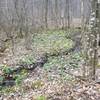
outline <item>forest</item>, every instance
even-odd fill
[[[100,0],[0,0],[0,100],[100,100]]]

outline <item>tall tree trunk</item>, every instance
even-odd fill
[[[48,27],[48,1],[50,0],[45,0],[45,22],[46,30]]]
[[[67,19],[67,28],[70,28],[70,0],[66,0],[66,7]]]
[[[68,28],[70,28],[70,8],[69,10],[70,5],[70,1],[68,0]]]
[[[84,20],[84,0],[81,0],[81,26],[82,24],[81,28],[84,29],[84,23],[85,25]]]
[[[93,48],[90,49],[93,49],[93,53],[91,59],[90,60],[91,62],[89,63],[92,63],[91,67],[90,74],[94,80],[95,78],[95,73],[97,65],[97,61],[98,57],[97,53],[98,47],[97,39],[98,37],[98,28],[99,30],[98,26],[97,22],[98,23],[97,19],[98,20],[97,10],[98,6],[97,8],[98,2],[98,0],[92,0],[92,14],[95,14],[93,15],[94,19],[93,27],[91,28],[91,32],[92,38],[94,35],[94,39],[90,41],[93,42],[92,46],[93,44]]]
[[[55,0],[55,18],[56,30],[58,27],[58,0]]]
[[[87,48],[83,49],[85,50],[85,53],[87,56],[86,55],[87,59],[87,68],[89,72],[88,75],[90,76],[86,77],[90,79],[95,79],[95,75],[97,63],[98,55],[97,54],[98,46],[98,42],[97,37],[98,39],[98,34],[100,34],[98,29],[100,28],[98,25],[100,24],[97,24],[99,20],[98,21],[97,9],[98,5],[97,7],[98,1],[96,0],[92,0],[91,3],[92,7],[91,11],[92,9],[91,14],[89,27],[89,31],[87,35],[86,33],[86,36],[83,38],[87,38],[85,42],[87,43],[84,43],[88,46],[86,47],[87,46],[83,46]]]

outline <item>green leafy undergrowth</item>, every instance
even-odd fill
[[[71,54],[66,56],[62,56],[54,57],[54,56],[49,58],[47,63],[44,65],[44,69],[48,71],[56,67],[59,68],[78,68],[79,66],[79,64],[82,59],[81,53],[73,53]]]
[[[28,64],[32,64],[37,60],[35,59],[34,58],[32,55],[25,55],[27,56],[23,56],[20,60],[19,63],[22,64],[20,63]]]
[[[0,76],[0,84],[2,84],[5,78],[4,76]]]
[[[34,82],[33,82],[31,87],[33,88],[31,89],[37,89],[41,88],[44,84],[43,81],[39,80],[38,80]]]
[[[33,38],[33,42],[34,50],[33,52],[36,54],[44,53],[48,53],[53,54],[66,51],[73,47],[74,44],[72,40],[71,39],[67,39],[66,36],[66,34],[69,34],[65,32],[67,31],[47,31],[47,33],[43,32],[45,33],[38,34]]]
[[[1,65],[0,68],[1,73],[0,78],[0,86],[2,84],[7,77],[8,76],[9,76],[12,71],[13,70],[5,65]]]
[[[5,65],[2,70],[4,74],[10,74],[12,71],[13,70],[9,67],[8,67]]]
[[[74,53],[70,54],[66,56],[66,55],[55,57],[54,56],[49,58],[47,63],[45,64],[43,68],[45,68],[43,69],[47,71],[48,72],[52,72],[50,73],[54,72],[59,75],[60,75],[61,80],[66,81],[72,81],[73,79],[73,77],[72,76],[67,74],[66,71],[73,69],[75,69],[75,70],[80,67],[80,62],[81,62],[83,58],[82,59],[81,53]],[[48,75],[48,80],[50,81],[54,80],[55,77],[50,75],[49,77]]]
[[[73,77],[65,72],[65,70],[62,66],[62,68],[60,68],[59,73],[60,76],[62,81],[68,81],[66,82],[71,81],[73,80]]]
[[[47,100],[45,96],[38,96],[36,100]]]
[[[28,74],[27,70],[23,69],[19,74],[15,74],[14,76],[15,82],[17,86],[20,85],[23,79],[26,78],[26,77]]]
[[[3,67],[1,69],[3,74],[1,75],[0,76],[0,92],[5,92],[3,91],[7,92],[5,91],[10,92],[11,89],[12,92],[13,88],[10,89],[9,86],[10,86],[10,81],[13,81],[17,87],[18,86],[19,86],[23,80],[27,75],[28,74],[27,70],[24,70],[24,68],[21,72],[17,73],[12,73],[13,69],[14,68],[4,65],[0,66]],[[8,86],[4,85],[6,86],[2,85],[2,83],[7,80],[9,85]]]
[[[8,94],[16,92],[15,86],[11,87],[0,87],[0,93],[4,93]]]

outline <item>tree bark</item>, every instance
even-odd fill
[[[91,79],[95,79],[95,74],[97,65],[98,61],[97,63],[98,59],[98,52],[97,54],[98,46],[98,42],[97,37],[98,39],[98,34],[100,34],[98,29],[100,28],[97,23],[98,23],[98,18],[97,11],[98,5],[97,7],[98,1],[96,0],[92,0],[91,3],[92,8],[91,9],[91,15],[89,25],[89,31],[85,36],[84,38],[86,38],[85,45],[87,45],[83,47],[87,47],[83,50],[86,51],[83,53],[87,55],[84,56],[88,58],[86,58],[86,62],[88,73],[88,77],[86,78]]]
[[[48,27],[48,1],[50,0],[45,0],[45,22],[46,30]]]

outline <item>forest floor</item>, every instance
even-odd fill
[[[92,81],[91,82],[82,80],[80,78],[82,74],[82,60],[83,60],[78,42],[80,41],[79,38],[79,34],[77,31],[73,32],[68,32],[60,30],[61,31],[50,31],[42,32],[34,36],[33,40],[32,48],[34,49],[30,50],[26,50],[24,44],[24,40],[17,40],[16,42],[14,52],[15,50],[14,56],[12,53],[10,48],[6,50],[4,55],[0,59],[0,64],[3,65],[10,66],[11,68],[16,67],[17,62],[18,63],[26,63],[30,65],[37,61],[45,52],[49,55],[48,58],[47,62],[44,63],[42,67],[37,66],[34,70],[23,70],[16,76],[20,76],[14,81],[16,82],[14,86],[8,86],[0,87],[0,100],[100,100],[100,84],[98,84]],[[78,77],[76,79],[75,75],[76,76]],[[73,35],[70,34],[74,33],[73,34]]]

